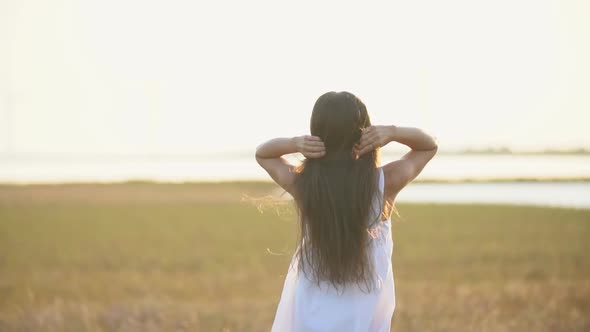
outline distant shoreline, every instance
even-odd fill
[[[495,149],[476,149],[454,150],[441,151],[440,154],[451,155],[577,155],[590,155],[590,150],[585,148],[568,149],[564,150],[552,149],[539,150],[523,151],[513,151],[508,148],[501,148]]]
[[[245,184],[254,185],[259,184],[263,185],[274,184],[271,180],[251,180],[247,179],[241,180],[219,180],[171,181],[166,181],[143,179],[129,179],[131,180],[109,181],[74,181],[52,182],[0,182],[0,186],[49,186],[72,185],[114,185],[137,184],[154,184],[175,185],[226,184],[224,185],[241,184]],[[415,179],[412,183],[444,184],[477,183],[503,183],[542,182],[548,183],[557,182],[590,182],[590,177],[553,178],[531,178],[515,177],[513,178],[476,178],[454,179]]]
[[[208,158],[242,158],[253,157],[252,151],[242,150],[226,151],[219,152],[208,152],[196,154],[168,153],[158,152],[152,153],[148,152],[144,153],[120,153],[116,152],[108,153],[67,152],[0,152],[0,160],[16,160],[35,161],[47,159],[64,160],[108,160],[112,159],[129,160],[161,160],[165,159],[176,160],[202,160]],[[514,151],[508,148],[488,148],[486,149],[470,149],[450,150],[442,149],[438,151],[437,155],[470,156],[478,155],[511,156],[549,156],[553,155],[558,156],[590,156],[590,149],[586,148],[532,150],[528,151]],[[399,146],[393,149],[389,147],[383,149],[382,152],[384,156],[396,156],[404,154],[407,151]]]

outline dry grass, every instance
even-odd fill
[[[275,188],[265,183],[182,184],[126,183],[50,186],[0,186],[0,331],[267,331],[270,327],[296,237],[295,215],[286,207],[264,209],[262,214],[257,208],[258,201],[243,201],[244,194],[258,198]],[[397,305],[393,321],[393,331],[590,331],[590,211],[582,210],[505,206],[425,205],[399,204],[402,220],[394,220],[394,267]]]

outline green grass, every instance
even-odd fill
[[[243,197],[262,197],[276,188],[266,183],[162,184],[132,182],[119,184],[0,186],[0,331],[266,331],[270,329],[296,238],[295,215],[288,205],[258,209],[265,202]],[[397,304],[392,331],[590,331],[590,210],[484,205],[436,205],[398,204],[401,218],[394,218],[394,268]]]

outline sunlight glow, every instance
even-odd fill
[[[590,6],[588,1],[490,1],[320,2],[304,1],[288,4],[269,1],[73,1],[10,0],[0,3],[0,152],[167,153],[191,154],[204,152],[249,149],[268,137],[305,134],[315,98],[329,90],[349,90],[365,101],[375,123],[421,126],[436,135],[443,149],[503,146],[519,149],[590,147],[587,125],[590,121]]]

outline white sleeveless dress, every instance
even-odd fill
[[[298,263],[295,254],[291,261],[272,328],[273,332],[389,332],[391,321],[395,307],[395,292],[391,256],[392,258],[393,243],[391,231],[391,222],[390,218],[384,221],[378,222],[371,228],[370,247],[374,265],[374,280],[376,286],[368,293],[366,287],[361,288],[356,285],[337,290],[327,282],[321,281],[319,287],[304,274],[298,272]],[[384,185],[383,169],[379,167],[379,191],[373,201],[373,214],[371,220],[379,219],[382,208]]]

